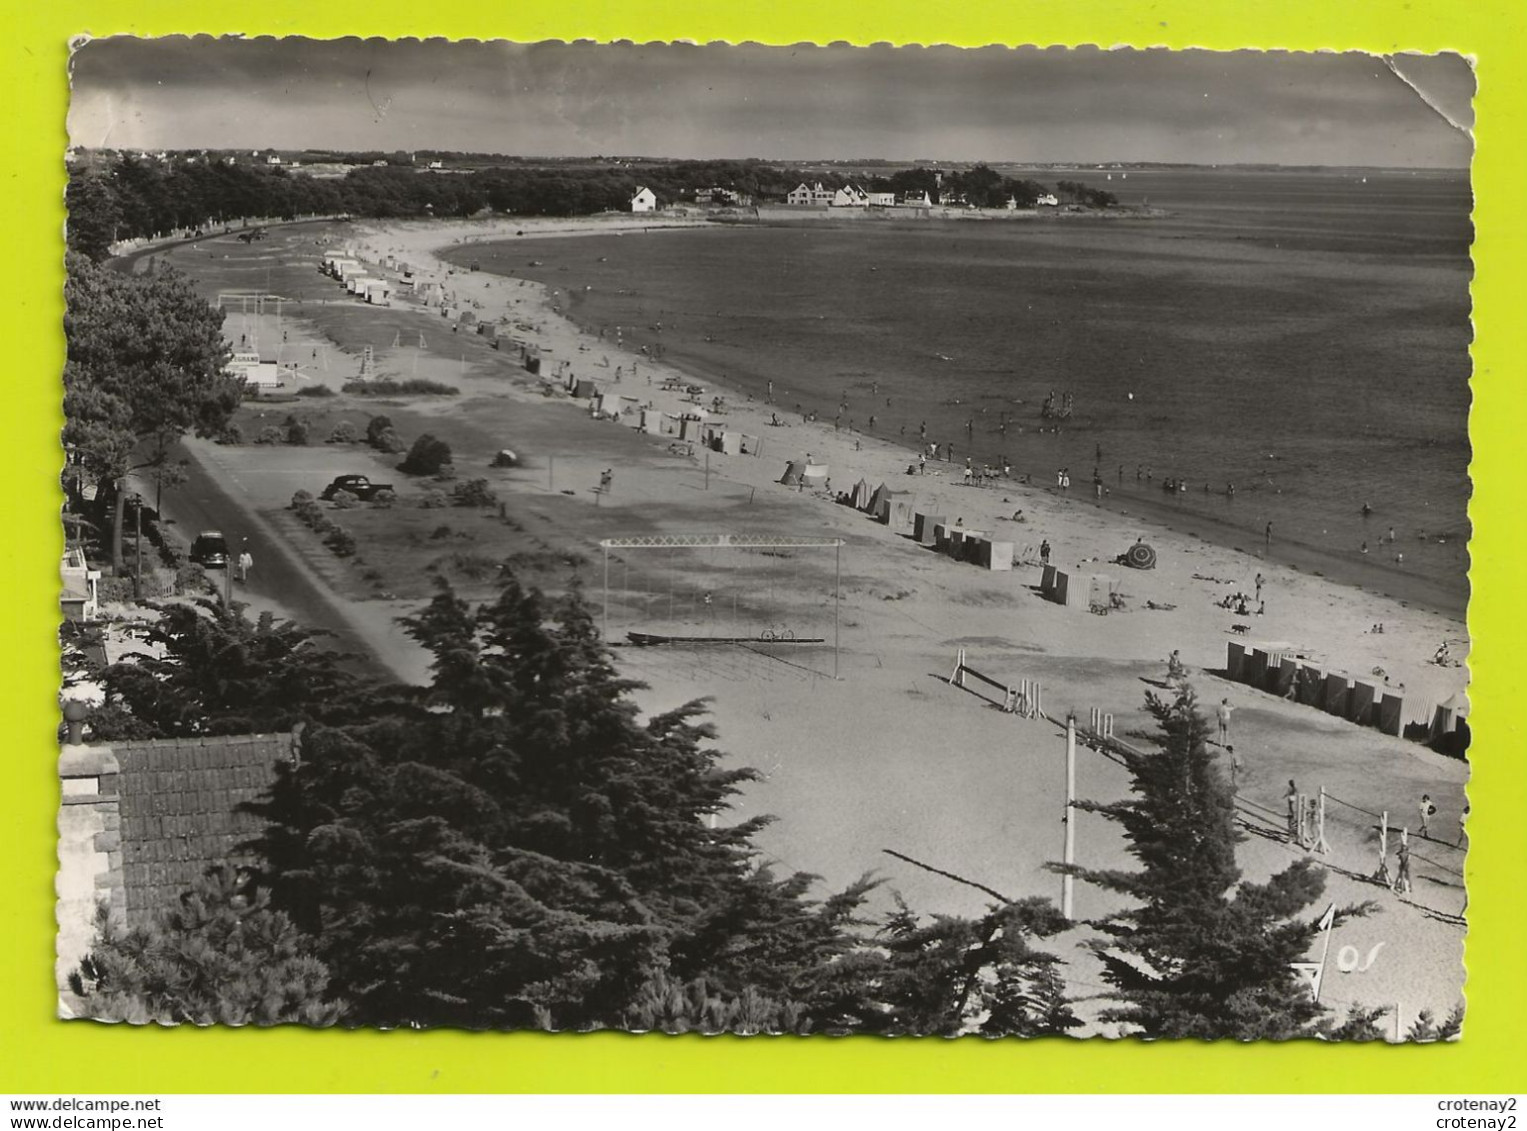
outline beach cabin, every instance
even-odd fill
[[[866,481],[861,478],[852,488],[849,495],[849,502],[855,509],[867,510],[872,493]]]
[[[935,529],[947,522],[946,516],[934,514],[930,512],[916,512],[913,519],[913,537],[921,546],[932,546],[936,544]]]
[[[373,280],[362,274],[357,273],[346,276],[345,288],[350,294],[364,297],[365,285]]]
[[[1325,672],[1320,668],[1308,665],[1301,665],[1296,679],[1295,700],[1302,705],[1318,708],[1322,707]]]
[[[657,201],[655,194],[648,188],[642,185],[631,198],[630,205],[632,213],[651,213],[656,211]]]
[[[1011,571],[1013,566],[1014,550],[1013,542],[984,541],[982,555],[982,559],[979,563],[989,570],[994,571]]]
[[[912,525],[914,518],[914,505],[912,492],[892,490],[883,482],[871,498],[869,512],[879,522],[898,530],[903,530]]]
[[[1326,674],[1321,707],[1326,713],[1340,717],[1345,716],[1350,689],[1350,679],[1343,674],[1331,672]]]
[[[1246,647],[1241,641],[1227,641],[1226,676],[1230,681],[1242,682],[1246,655]]]
[[[366,285],[364,291],[364,297],[366,302],[371,305],[390,305],[391,286],[383,280],[369,280]]]
[[[1353,682],[1348,695],[1346,717],[1349,721],[1365,726],[1369,724],[1377,696],[1377,690],[1373,684],[1360,680]]]

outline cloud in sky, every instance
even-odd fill
[[[855,157],[1032,162],[1107,161],[1464,166],[1471,156],[1473,72],[1461,56],[1399,56],[1392,67],[1375,55],[1084,49],[616,44],[345,40],[118,37],[87,42],[74,55],[71,141],[91,147],[430,149],[552,156],[601,154],[792,159]]]

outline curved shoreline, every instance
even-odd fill
[[[1107,480],[1101,503],[1092,500],[1089,484],[1078,480],[1069,496],[1043,484],[1029,459],[1027,486],[1017,477],[998,484],[1013,489],[1037,490],[1091,505],[1125,520],[1135,518],[1169,531],[1179,532],[1226,550],[1247,554],[1357,591],[1385,596],[1406,606],[1417,605],[1462,623],[1467,613],[1469,588],[1466,570],[1462,590],[1431,577],[1389,565],[1381,553],[1362,559],[1280,533],[1269,548],[1263,545],[1260,531],[1191,506],[1179,506],[1151,491],[1125,489],[1117,494]],[[665,348],[661,364],[691,380],[758,403],[769,380],[755,374],[741,381],[734,375],[719,376],[704,360],[687,355],[682,342],[671,352]],[[714,221],[623,222],[618,218],[591,222],[563,222],[562,226],[521,231],[525,238],[591,236],[638,228],[649,233],[717,226]],[[546,299],[547,314],[560,317],[592,343],[596,342],[600,327],[580,315],[577,292],[569,292],[566,307]],[[865,445],[881,444],[915,463],[920,445],[908,439],[858,431],[849,433]],[[455,261],[467,254],[464,244],[435,247],[433,258],[458,270],[467,266]],[[500,269],[484,268],[484,272],[517,283],[546,289],[547,283]],[[477,236],[470,244],[513,242],[510,234],[500,231]],[[832,434],[832,425],[817,421],[823,435]],[[790,226],[765,221],[750,226]]]

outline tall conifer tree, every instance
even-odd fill
[[[1359,1014],[1339,1027],[1313,998],[1291,964],[1304,960],[1320,929],[1317,918],[1299,918],[1325,890],[1325,872],[1308,860],[1299,860],[1263,884],[1244,882],[1237,864],[1234,793],[1208,747],[1209,728],[1190,685],[1182,683],[1170,701],[1147,694],[1147,706],[1159,725],[1161,748],[1145,752],[1121,752],[1134,786],[1130,799],[1110,804],[1080,804],[1120,824],[1140,870],[1074,869],[1080,878],[1128,898],[1129,907],[1094,924],[1104,935],[1091,944],[1119,1003],[1102,1016],[1143,1037],[1282,1039],[1300,1036],[1372,1038],[1374,1013]],[[1367,912],[1365,905],[1339,910],[1338,918]]]

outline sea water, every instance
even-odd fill
[[[955,464],[1005,464],[1047,486],[1066,468],[1073,494],[1091,500],[1095,472],[1108,493],[1104,504],[1150,515],[1255,553],[1287,551],[1331,572],[1458,612],[1467,597],[1470,194],[1465,172],[1175,170],[1116,172],[1106,187],[1160,215],[1121,219],[1058,214],[1009,221],[860,219],[505,242],[453,251],[451,259],[547,283],[568,315],[632,349],[645,346],[700,378],[723,379],[762,400],[770,384],[781,419],[798,423],[803,415],[907,444],[953,445]],[[1041,415],[1050,395],[1072,409],[1063,421]],[[1101,173],[1036,173],[1036,180],[1060,175],[1104,185]]]

